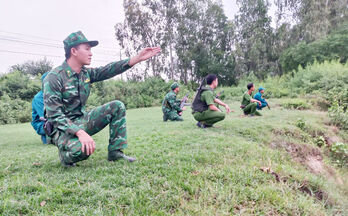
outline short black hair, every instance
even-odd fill
[[[71,54],[71,49],[73,48],[78,49],[78,48],[80,44],[77,45],[72,47],[71,47],[67,49],[65,49],[65,58],[68,59],[70,58]]]
[[[252,83],[251,83],[247,84],[248,91],[249,90],[255,85]]]
[[[217,75],[213,74],[208,74],[206,77],[206,81],[208,85],[212,84],[213,81],[217,79]]]

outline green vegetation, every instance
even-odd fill
[[[311,107],[321,110],[328,111],[330,117],[333,123],[344,130],[348,130],[348,64],[342,64],[336,61],[320,63],[316,62],[312,65],[302,68],[295,72],[281,76],[270,77],[260,82],[255,76],[251,75],[239,81],[238,86],[222,87],[216,91],[225,90],[221,97],[224,100],[235,100],[239,101],[241,96],[246,90],[246,84],[250,82],[254,82],[257,88],[260,86],[266,87],[265,98],[289,98],[279,104],[286,109],[308,109]],[[152,77],[139,82],[110,80],[93,84],[93,89],[88,101],[88,108],[92,108],[113,100],[119,100],[124,102],[127,108],[135,108],[156,106],[160,105],[164,95],[169,91],[171,82],[165,82],[162,78]],[[19,72],[14,72],[0,78],[0,106],[0,124],[23,122],[30,121],[31,115],[31,107],[30,103],[33,97],[40,88],[41,83],[39,77],[30,80],[28,76]],[[183,97],[187,92],[192,99],[197,84],[187,85],[182,84],[180,93],[178,98]]]
[[[280,76],[270,77],[260,82],[255,76],[251,75],[239,81],[238,86],[226,87],[221,88],[224,92],[221,97],[222,99],[233,100],[240,100],[240,96],[245,92],[247,83],[252,82],[256,85],[256,90],[259,86],[263,86],[266,90],[264,96],[266,98],[288,98],[278,103],[283,107],[287,109],[307,109],[311,108],[326,111],[328,111],[329,116],[333,123],[342,129],[347,131],[348,125],[348,64],[341,64],[337,61],[320,63],[316,62],[304,68],[300,68],[297,72],[293,70],[292,74],[288,74]]]
[[[126,152],[139,160],[133,164],[122,161],[111,163],[106,160],[107,154],[108,130],[106,129],[93,137],[97,144],[96,152],[87,160],[82,162],[75,168],[67,169],[60,166],[56,147],[49,145],[42,145],[40,139],[28,123],[0,126],[0,195],[0,215],[7,215],[147,215],[151,214],[160,215],[222,215],[239,214],[248,215],[263,214],[318,215],[347,214],[348,190],[348,169],[334,166],[326,143],[320,148],[314,144],[314,139],[318,135],[328,138],[337,136],[330,126],[325,125],[327,118],[324,112],[315,112],[308,110],[282,110],[277,104],[282,101],[271,101],[275,108],[263,111],[264,117],[248,118],[241,116],[238,102],[228,103],[235,111],[213,129],[198,129],[189,111],[184,112],[185,122],[162,122],[161,109],[157,107],[128,110],[127,119],[129,146]],[[298,118],[304,119],[306,130],[299,129],[296,124]],[[17,135],[20,130],[21,137]]]
[[[31,121],[31,101],[36,93],[41,90],[41,83],[37,80],[30,79],[29,75],[25,75],[18,71],[13,72],[8,74],[0,77],[0,124],[5,124],[23,122],[27,122]]]
[[[327,36],[326,38],[309,43],[302,42],[288,49],[283,52],[280,58],[282,68],[284,72],[289,72],[293,70],[297,70],[300,66],[304,68],[305,67],[310,64],[312,64],[316,61],[321,62],[335,60],[339,59],[343,63],[347,62],[348,56],[348,46],[342,46],[342,44],[348,44],[348,25],[346,27],[337,32],[335,32]]]
[[[344,0],[331,1],[323,0],[277,0],[277,28],[272,27],[268,11],[270,7],[269,0],[236,0],[240,10],[232,21],[226,17],[221,2],[214,0],[190,0],[184,1],[162,0],[141,1],[135,0],[124,0],[125,21],[115,25],[115,34],[123,53],[134,55],[142,46],[161,46],[163,53],[146,62],[146,68],[136,67],[126,73],[128,81],[111,80],[94,84],[88,103],[88,110],[115,99],[123,101],[128,109],[127,118],[129,146],[127,153],[138,158],[137,162],[131,164],[123,161],[111,163],[106,160],[108,136],[106,129],[93,137],[97,144],[97,149],[91,157],[74,168],[68,169],[60,167],[56,146],[43,145],[29,124],[12,124],[31,121],[31,99],[41,88],[40,75],[53,67],[47,60],[29,62],[12,66],[10,73],[0,77],[0,215],[231,215],[347,215],[348,191],[348,134],[348,102],[347,23],[348,11]],[[189,110],[184,113],[185,122],[162,122],[162,114],[159,106],[173,79],[182,82],[179,98],[188,92],[191,99],[199,82],[207,73],[217,73],[223,86],[217,92],[224,90],[220,98],[228,102],[236,112],[229,115],[215,128],[203,129],[197,128]],[[272,109],[262,111],[263,117],[245,118],[239,109],[241,97],[249,81],[266,88],[264,97],[269,99]],[[171,80],[166,83],[162,77]]]
[[[301,110],[308,109],[309,107],[309,106],[304,100],[300,99],[289,99],[291,100],[287,100],[283,102],[282,102],[281,106],[287,109],[296,109]]]
[[[140,1],[136,0],[123,0],[125,20],[115,25],[116,37],[124,53],[134,54],[140,47],[149,46],[161,46],[163,53],[150,61],[146,70],[139,68],[134,68],[132,72],[127,73],[128,78],[139,81],[152,75],[166,77],[171,80],[179,80],[183,83],[197,82],[209,73],[218,74],[221,85],[236,85],[242,79],[252,74],[262,80],[270,76],[286,74],[298,69],[299,65],[304,68],[315,61],[321,62],[339,59],[341,63],[347,62],[348,32],[348,12],[346,0],[329,1],[325,0],[279,0],[275,1],[263,0],[235,0],[239,11],[235,14],[227,14],[221,1],[217,0],[187,0],[183,1],[163,0]],[[270,16],[270,9],[276,10],[276,16]]]

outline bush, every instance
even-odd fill
[[[296,126],[300,128],[301,130],[305,131],[307,127],[306,124],[306,122],[301,118],[299,118],[296,123]]]
[[[5,124],[20,123],[27,122],[31,121],[31,103],[23,100],[17,99],[12,100],[8,95],[5,95],[0,98],[0,124]]]
[[[0,96],[7,95],[12,99],[19,99],[27,101],[31,101],[34,96],[37,92],[41,90],[41,83],[38,77],[36,80],[31,78],[27,75],[22,74],[20,71],[16,71],[1,77],[0,80]]]
[[[331,156],[334,160],[335,164],[336,164],[341,167],[344,166],[346,166],[348,163],[348,149],[346,144],[340,142],[336,142],[338,143],[335,143],[331,146],[330,151]]]
[[[348,116],[347,107],[342,106],[344,105],[339,105],[339,103],[338,102],[334,102],[332,106],[329,108],[328,113],[329,117],[330,117],[332,122],[338,126],[345,130],[348,130]]]
[[[174,81],[165,82],[162,78],[152,77],[140,82],[130,81],[109,80],[104,82],[100,82],[93,84],[93,88],[90,97],[88,101],[88,108],[90,109],[114,100],[119,100],[123,102],[128,109],[133,108],[147,107],[156,106],[160,106],[163,99],[166,93],[170,92],[170,86]],[[194,92],[185,85],[180,85],[180,91],[177,99],[181,98],[187,93],[189,93],[189,98],[193,99]]]
[[[281,103],[281,106],[287,109],[293,109],[302,110],[309,109],[309,105],[304,100],[300,99],[290,99],[288,100],[287,100]]]
[[[326,142],[324,137],[322,136],[318,136],[314,138],[314,143],[319,147],[323,147],[324,146]]]

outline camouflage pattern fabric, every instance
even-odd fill
[[[88,113],[84,110],[91,88],[92,83],[104,80],[112,77],[125,71],[130,68],[128,60],[114,62],[102,67],[96,68],[87,68],[83,67],[80,73],[78,74],[72,70],[66,61],[60,66],[50,71],[44,80],[43,88],[44,94],[44,104],[48,121],[52,122],[54,128],[54,132],[51,138],[53,143],[57,145],[60,151],[64,152],[65,158],[75,158],[76,161],[88,158],[80,155],[78,146],[81,145],[75,133],[80,129],[84,130],[88,133],[93,134],[100,130],[110,123],[110,131],[109,150],[123,148],[127,146],[125,129],[126,130],[124,115],[125,115],[124,105],[120,101],[115,101],[95,109]],[[88,129],[91,124],[93,128]]]
[[[178,87],[179,87],[179,84],[176,82],[174,82],[171,86],[171,90],[173,90]]]
[[[86,115],[82,118],[78,118],[74,123],[78,125],[91,136],[102,130],[105,126],[109,125],[109,129],[110,137],[109,142],[108,151],[112,151],[126,148],[127,146],[126,117],[125,119],[126,111],[125,107],[122,102],[118,101],[113,101],[106,104],[96,108],[91,111]],[[78,137],[67,132],[59,131],[59,136],[57,141],[57,145],[62,163],[66,164],[75,163],[79,161],[87,159],[90,155],[87,155],[81,151],[81,143],[79,142]]]
[[[63,41],[65,51],[66,51],[73,47],[83,43],[87,43],[90,44],[91,47],[97,46],[98,45],[98,41],[88,41],[84,34],[80,31],[72,33]]]
[[[169,120],[174,121],[183,121],[183,118],[177,113],[182,112],[182,109],[180,107],[180,100],[177,100],[176,98],[176,94],[173,90],[166,94],[166,95],[162,103],[163,120],[165,121]]]

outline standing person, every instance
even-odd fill
[[[262,97],[265,90],[263,87],[259,87],[258,92],[254,95],[254,99],[259,101],[261,102],[261,106],[258,102],[257,105],[257,109],[259,110],[263,110],[261,109],[267,106],[269,107],[269,105],[267,101]]]
[[[211,127],[217,122],[221,121],[225,118],[225,114],[215,105],[215,103],[225,107],[226,113],[230,113],[230,109],[228,105],[224,103],[220,100],[214,95],[214,90],[218,85],[218,77],[214,74],[208,74],[205,79],[208,86],[204,88],[202,85],[204,81],[202,83],[196,94],[196,95],[192,104],[193,117],[198,121],[196,125],[201,128]]]
[[[176,97],[180,90],[179,85],[177,82],[174,82],[171,86],[171,91],[168,93],[166,95],[162,103],[163,121],[167,121],[168,119],[172,121],[183,121],[182,114],[183,111],[187,109],[185,107],[181,108],[180,107],[181,101],[176,99]]]
[[[253,83],[249,83],[247,86],[248,91],[246,91],[243,95],[241,106],[245,115],[249,115],[252,116],[256,115],[261,116],[261,115],[257,110],[256,112],[257,105],[258,103],[261,107],[261,102],[252,98],[252,93],[255,89],[255,87]]]
[[[43,144],[47,144],[46,136],[43,126],[44,128],[44,109],[43,92],[41,89],[34,97],[32,101],[32,119],[31,124],[34,129],[38,135],[41,135],[41,139],[43,143]],[[42,75],[41,79],[43,83],[43,81],[47,74],[47,72]]]
[[[70,34],[63,42],[64,46],[66,59],[62,65],[50,71],[44,81],[44,103],[46,111],[48,123],[51,127],[47,127],[46,133],[50,136],[54,144],[58,147],[61,164],[66,167],[75,166],[75,163],[86,159],[96,150],[95,142],[91,136],[109,125],[109,130],[110,136],[108,148],[108,161],[115,161],[123,158],[132,163],[135,159],[124,154],[122,150],[127,147],[126,119],[125,116],[126,110],[124,104],[119,101],[113,101],[96,108],[87,113],[85,107],[90,91],[92,83],[108,79],[125,71],[140,62],[150,58],[161,51],[160,47],[146,48],[132,58],[110,63],[105,66],[96,68],[86,68],[85,65],[90,65],[92,55],[91,48],[98,45],[98,41],[88,41],[81,31]]]

